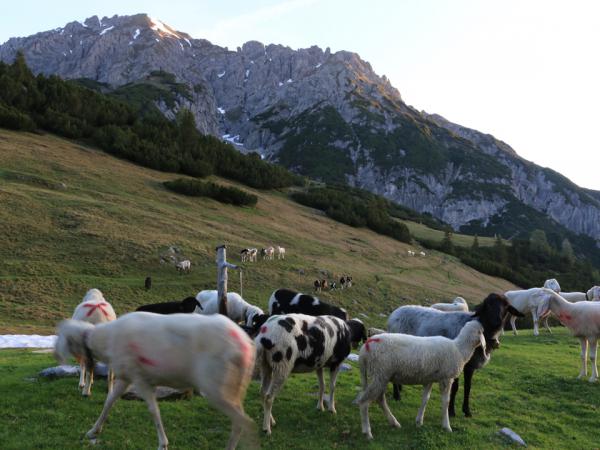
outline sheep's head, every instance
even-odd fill
[[[351,343],[353,348],[357,349],[361,342],[365,342],[368,338],[366,328],[361,320],[357,319],[351,319],[346,321],[346,323],[350,330],[350,337]]]
[[[600,286],[595,286],[593,287],[587,291],[586,295],[588,300],[591,301],[600,301]]]
[[[545,288],[550,289],[558,293],[562,292],[561,291],[560,285],[556,279],[550,279],[546,280],[543,286]]]
[[[503,328],[507,318],[512,314],[519,317],[523,317],[523,314],[510,305],[506,297],[500,294],[492,293],[487,296],[481,304],[475,307],[473,316],[483,325],[484,335],[488,348],[494,349],[498,348],[500,344],[497,338]]]
[[[64,320],[59,325],[57,329],[57,338],[54,349],[54,356],[61,364],[65,364],[69,357],[72,356],[79,358],[85,356],[84,335],[86,330],[93,329],[93,325],[88,323],[74,320]]]

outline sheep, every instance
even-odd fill
[[[188,297],[180,301],[165,302],[145,305],[138,307],[135,311],[140,311],[151,312],[161,314],[188,313],[193,313],[198,308],[202,309],[202,304],[194,297]]]
[[[414,256],[416,255],[415,251],[409,250],[407,250],[407,254],[410,256]]]
[[[459,311],[468,312],[468,305],[465,299],[461,297],[456,297],[452,303],[439,303],[433,304],[429,307],[442,311]]]
[[[586,292],[563,292],[557,291],[564,299],[571,302],[590,301],[600,301],[600,286],[594,286]]]
[[[234,292],[227,292],[227,316],[236,323],[243,322],[248,326],[252,325],[254,317],[259,315],[263,315],[264,311],[260,308],[247,302],[238,294]],[[199,305],[195,312],[200,314],[209,315],[218,313],[218,291],[214,290],[202,290],[195,297]]]
[[[75,309],[71,319],[87,322],[93,325],[113,321],[116,319],[116,314],[110,303],[107,302],[100,290],[94,288],[87,291],[81,303]],[[82,391],[82,396],[90,396],[94,375],[94,366],[86,359],[84,354],[76,355],[80,365],[80,374],[79,387]],[[108,377],[108,390],[111,391],[113,386],[113,380],[112,371],[109,370]]]
[[[425,257],[426,255],[427,254],[423,251],[421,251],[419,252],[420,256]]]
[[[371,327],[367,329],[367,337],[371,337],[375,335],[386,333],[386,331],[384,330],[373,327]]]
[[[230,319],[221,315],[205,316],[190,314],[161,315],[144,312],[131,312],[114,321],[94,327],[84,322],[72,320],[63,321],[59,326],[55,350],[55,355],[60,362],[64,361],[69,354],[88,354],[90,359],[95,358],[110,363],[116,378],[114,389],[107,397],[101,415],[85,436],[94,444],[114,403],[132,383],[147,404],[155,423],[160,449],[168,449],[168,440],[164,431],[154,389],[158,385],[179,388],[194,388],[205,396],[209,402],[231,419],[232,427],[227,449],[234,449],[242,433],[252,429],[253,421],[244,413],[243,402],[252,375],[255,359],[255,345]]]
[[[285,259],[286,250],[284,247],[278,246],[276,247],[277,253],[277,259]]]
[[[269,314],[283,314],[296,313],[305,314],[313,316],[326,315],[331,315],[339,318],[343,320],[348,320],[348,314],[346,310],[322,301],[314,296],[300,293],[287,289],[278,289],[271,294],[268,305]]]
[[[444,312],[426,307],[409,305],[400,307],[391,313],[388,319],[387,332],[402,333],[417,336],[442,336],[452,339],[457,336],[461,329],[467,321],[477,320],[482,324],[488,351],[484,354],[479,348],[465,366],[464,371],[464,397],[462,410],[466,417],[472,417],[469,403],[472,378],[475,371],[485,366],[491,357],[491,351],[499,347],[498,337],[506,320],[510,314],[522,317],[522,313],[509,304],[505,296],[492,293],[485,298],[482,303],[476,306],[472,312]],[[454,403],[459,381],[457,377],[452,387],[449,411],[450,417],[455,415]],[[400,385],[394,383],[394,398],[399,400]]]
[[[537,307],[544,294],[544,288],[531,288],[526,290],[520,290],[508,291],[504,293],[510,304],[519,311],[523,313],[531,312],[533,319],[534,329],[533,334],[538,337],[539,333],[539,320],[540,318],[537,313]],[[513,316],[510,320],[511,327],[515,336],[517,335],[516,322],[517,317]],[[548,317],[544,317],[544,326],[551,334],[552,332],[547,321]]]
[[[274,258],[274,253],[275,251],[274,247],[270,246],[269,247],[261,249],[261,255],[263,260],[273,260]]]
[[[572,334],[580,340],[581,350],[581,368],[578,378],[580,379],[587,376],[587,352],[589,347],[590,358],[592,369],[592,374],[589,381],[594,383],[598,378],[598,374],[596,358],[597,350],[597,342],[600,337],[600,302],[581,301],[581,302],[572,303],[563,298],[560,294],[548,289],[544,289],[542,298],[538,305],[537,316],[547,314],[551,312],[556,315],[562,324],[571,330]]]
[[[388,382],[392,380],[396,383],[409,384],[423,384],[422,403],[416,418],[417,427],[422,425],[425,409],[430,396],[433,383],[439,382],[441,395],[442,427],[451,433],[448,411],[451,386],[453,379],[458,378],[465,365],[472,357],[476,348],[481,346],[484,354],[486,347],[482,326],[477,320],[467,322],[454,339],[438,336],[420,337],[404,334],[388,333],[380,334],[367,340],[360,350],[359,361],[362,389],[355,402],[359,404],[362,424],[362,431],[369,440],[373,438],[369,421],[368,409],[371,402],[377,400],[383,410],[390,425],[399,429],[400,425],[387,406],[385,393]]]
[[[345,321],[333,316],[322,316],[316,317],[303,314],[272,315],[262,326],[255,342],[257,349],[257,365],[260,371],[261,385],[261,395],[264,413],[263,420],[263,430],[270,436],[271,426],[276,424],[271,411],[274,399],[291,373],[298,373],[316,371],[319,384],[319,394],[317,409],[323,411],[324,389],[323,368],[330,368],[330,387],[328,408],[332,413],[336,413],[334,394],[337,375],[341,364],[350,352],[352,346],[357,347],[360,341],[366,341],[366,331],[361,321],[356,319]]]
[[[182,260],[184,261],[179,261],[176,265],[176,269],[181,272],[190,272],[191,270],[191,261],[187,260]]]
[[[553,290],[558,293],[560,293],[561,289],[560,285],[556,279],[552,278],[545,281],[543,287],[546,288]]]
[[[245,262],[248,261],[250,254],[250,250],[249,248],[245,248],[240,251],[240,256],[241,262]]]

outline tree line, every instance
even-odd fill
[[[262,161],[258,154],[243,155],[230,145],[213,136],[203,135],[197,130],[193,114],[187,110],[182,110],[174,121],[167,120],[157,109],[141,114],[132,106],[108,95],[91,90],[78,83],[63,80],[56,76],[33,75],[27,65],[23,54],[19,53],[12,64],[0,63],[0,127],[27,131],[44,130],[67,138],[85,141],[119,157],[153,169],[196,176],[215,174],[241,182],[252,187],[264,189],[278,188],[304,184],[303,178],[281,167]]]

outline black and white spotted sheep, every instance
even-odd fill
[[[275,424],[271,411],[274,398],[291,373],[299,373],[316,371],[319,383],[319,397],[316,409],[323,410],[324,390],[323,368],[330,368],[330,378],[329,410],[335,414],[334,392],[336,380],[341,364],[350,352],[352,347],[357,347],[360,342],[366,340],[366,330],[362,322],[357,319],[345,321],[333,316],[313,316],[302,314],[272,315],[261,327],[255,341],[257,348],[257,362],[261,379],[261,395],[264,409],[263,430],[271,435],[271,426]]]
[[[343,320],[348,320],[348,315],[346,310],[322,301],[318,298],[314,296],[300,293],[287,289],[278,289],[272,293],[268,304],[269,314],[289,314],[294,313],[312,315],[310,316],[331,315],[337,317]]]

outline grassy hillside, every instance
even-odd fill
[[[245,264],[244,295],[248,300],[264,307],[273,289],[283,286],[310,292],[313,280],[326,271],[333,277],[351,273],[356,285],[350,290],[323,293],[322,298],[344,306],[354,315],[367,314],[367,324],[381,325],[384,316],[400,304],[446,299],[460,294],[473,304],[492,291],[503,291],[513,286],[505,281],[482,275],[446,255],[428,251],[426,257],[408,257],[407,250],[410,246],[363,229],[355,229],[330,220],[320,212],[299,205],[288,199],[284,192],[247,190],[259,197],[256,208],[242,208],[221,204],[211,199],[186,197],[167,191],[161,183],[178,176],[139,167],[88,147],[49,135],[26,134],[0,130],[0,229],[4,238],[0,250],[0,332],[29,331],[50,332],[58,321],[69,316],[88,288],[99,287],[121,315],[144,303],[182,298],[201,289],[215,287],[214,247],[222,243],[229,245],[231,259],[235,262],[242,247],[279,244],[287,248],[287,260]],[[193,263],[191,275],[179,275],[172,266],[159,264],[159,254],[171,245],[177,245]],[[230,275],[230,290],[239,290],[238,274]],[[153,288],[147,292],[143,288],[144,277],[153,277]],[[235,185],[220,179],[223,184]]]
[[[405,221],[401,221],[406,224],[412,236],[419,240],[436,241],[441,241],[444,237],[444,231],[434,229],[420,223]],[[473,243],[473,235],[469,235],[457,233],[452,233],[452,241],[454,245],[465,247],[470,247]],[[489,247],[493,246],[495,242],[495,238],[478,236],[478,242],[480,247]],[[505,241],[508,246],[510,244]]]
[[[417,430],[414,421],[420,401],[421,386],[405,386],[401,403],[391,400],[391,388],[387,402],[403,428],[390,429],[378,405],[371,406],[370,415],[374,441],[368,444],[361,434],[358,408],[352,404],[360,385],[358,370],[354,362],[352,370],[340,374],[336,391],[337,416],[316,411],[317,380],[314,374],[293,374],[274,403],[273,412],[277,422],[270,439],[260,433],[261,447],[265,449],[393,449],[495,449],[518,448],[496,434],[503,427],[509,427],[519,434],[531,449],[598,448],[597,418],[600,405],[600,387],[578,379],[579,349],[577,340],[569,336],[563,327],[550,335],[544,332],[537,338],[525,331],[516,337],[507,334],[487,367],[475,374],[471,400],[474,417],[467,419],[461,415],[451,420],[452,434],[441,429],[439,388],[435,385],[426,413],[423,427]],[[91,399],[82,398],[78,392],[76,378],[51,381],[36,378],[38,371],[55,363],[50,354],[38,354],[27,351],[2,351],[0,355],[0,388],[4,392],[0,414],[0,422],[11,426],[0,427],[0,442],[4,450],[28,448],[77,449],[89,448],[80,441],[100,413],[105,396],[106,383],[102,380],[96,381]],[[229,431],[228,420],[208,405],[202,397],[186,401],[161,401],[160,406],[166,432],[173,450],[194,448],[205,449],[224,448]],[[97,446],[101,449],[135,449],[156,447],[156,437],[149,413],[142,402],[120,400],[114,407]],[[246,411],[259,425],[262,417],[258,382],[251,382],[245,404]]]

